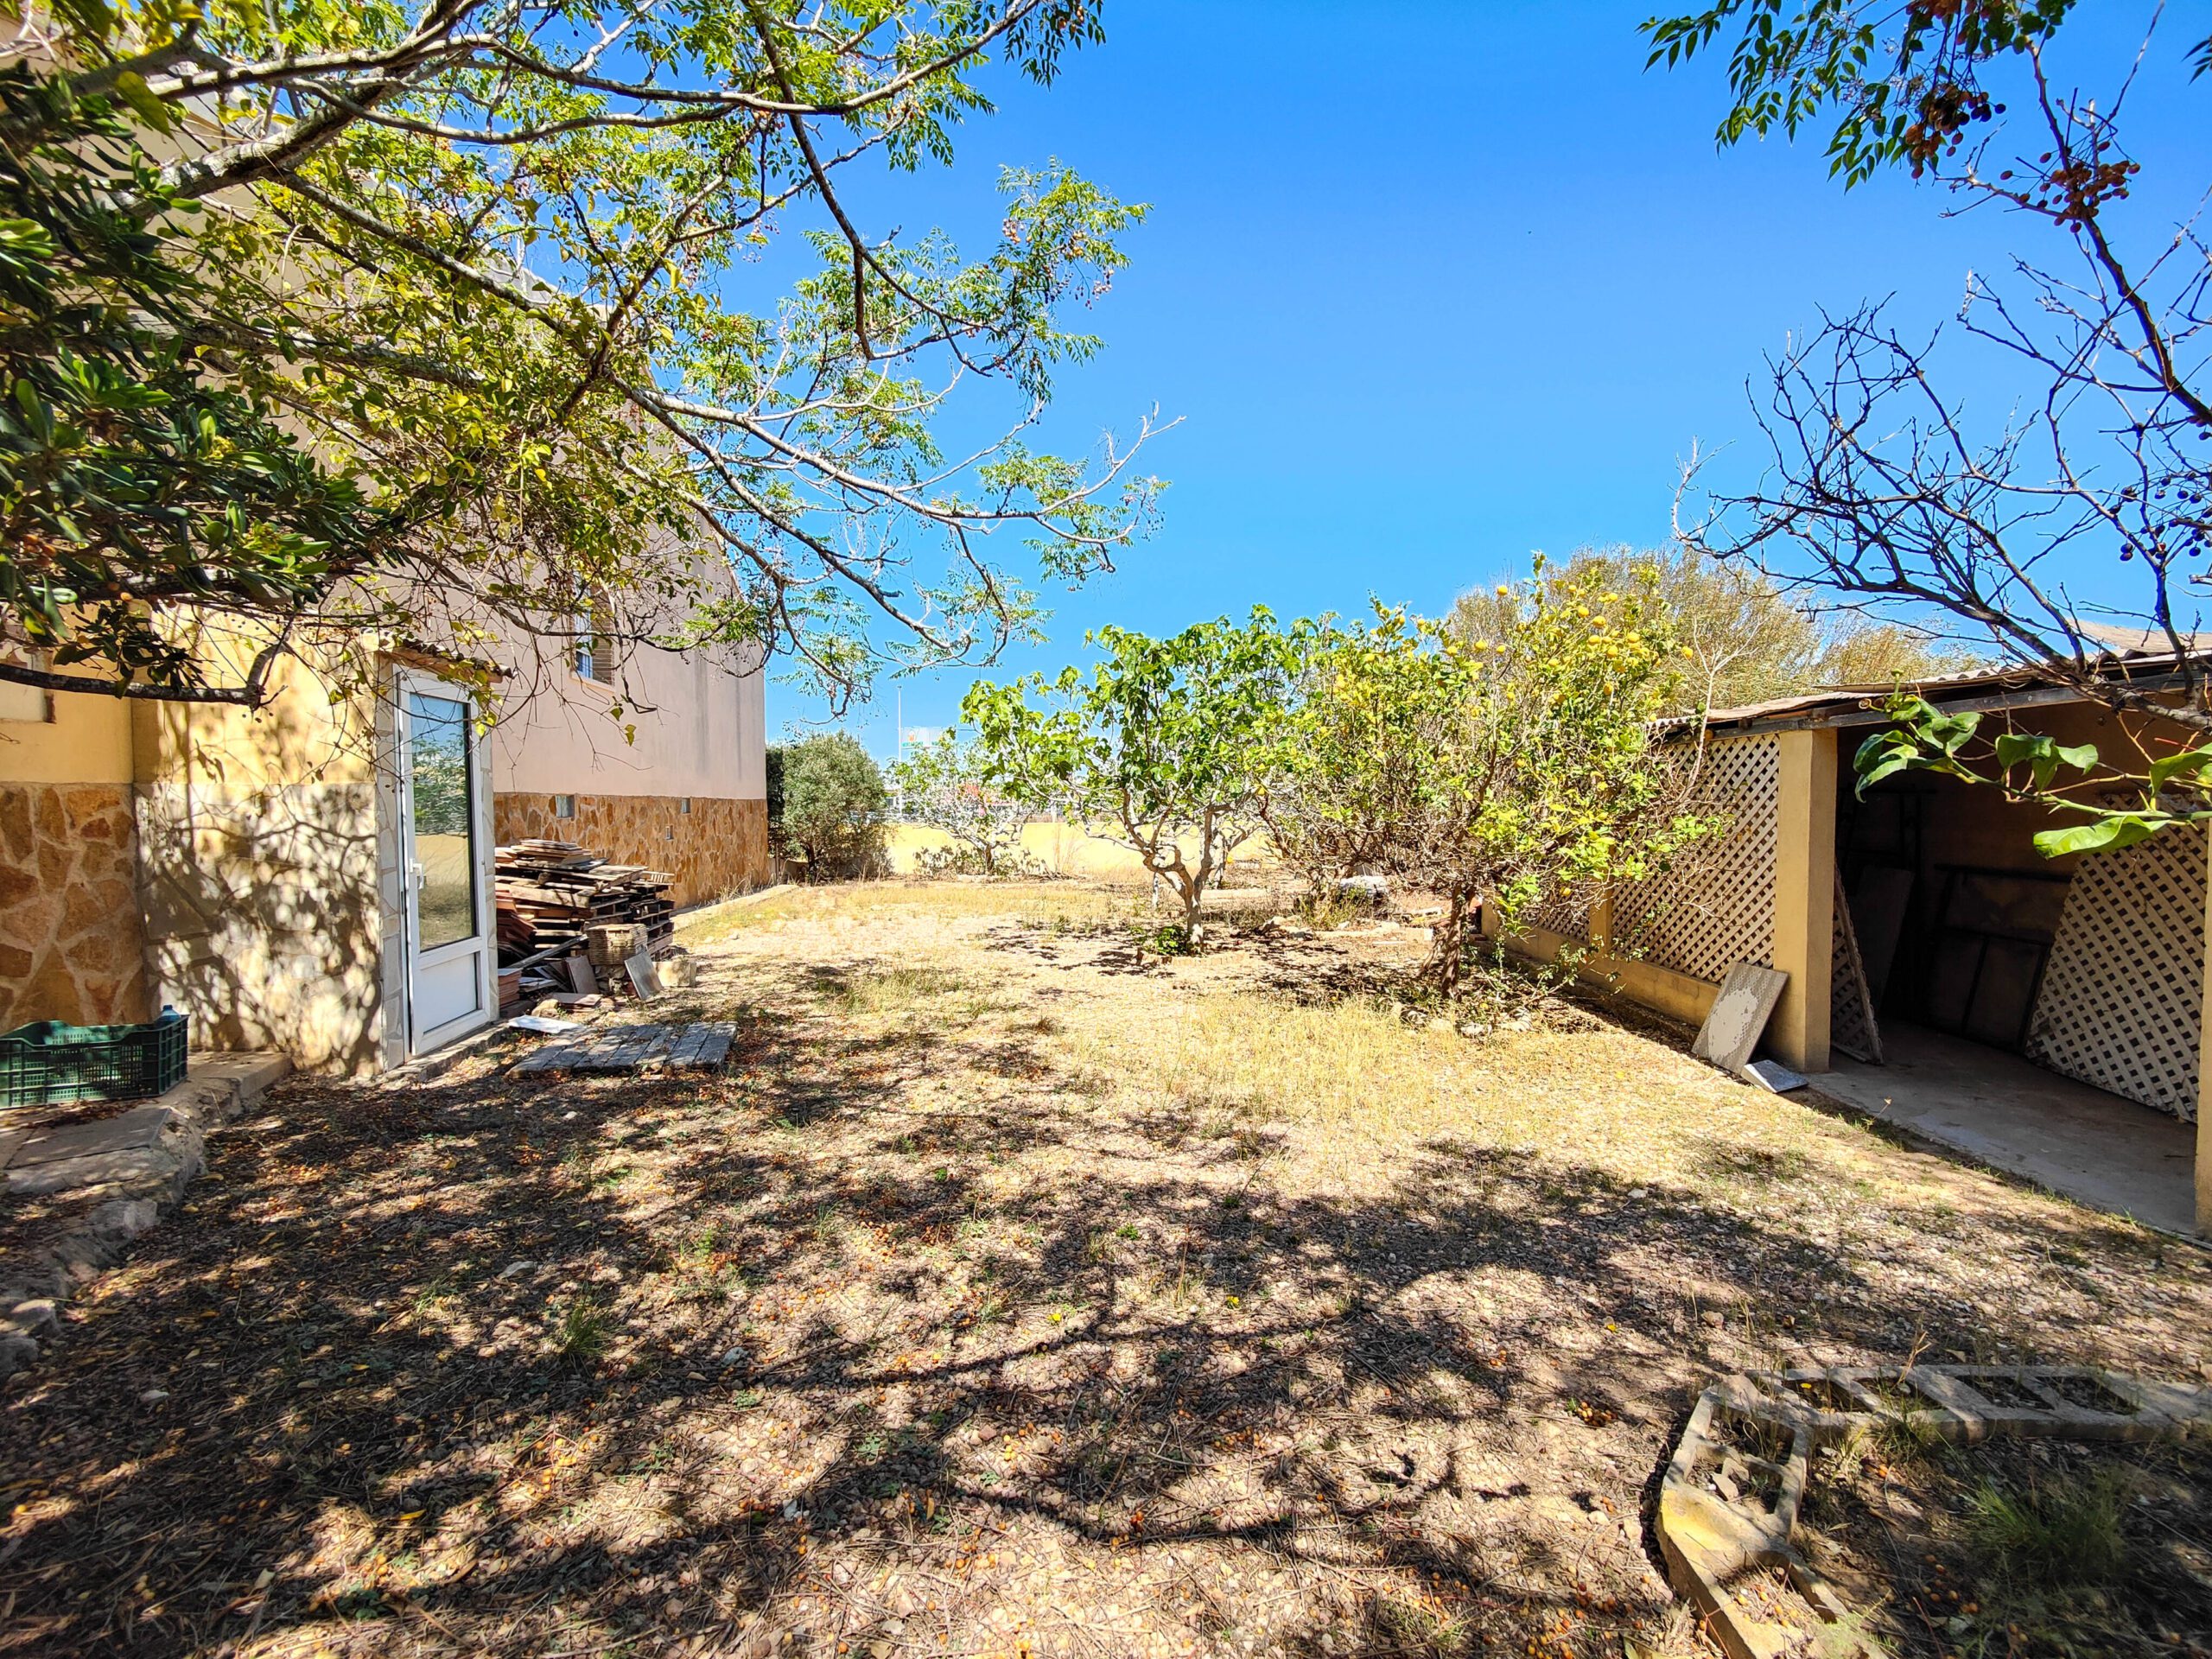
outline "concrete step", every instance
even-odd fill
[[[283,1055],[255,1052],[194,1055],[185,1081],[151,1101],[121,1104],[112,1116],[75,1124],[29,1128],[0,1134],[0,1201],[42,1198],[66,1214],[35,1249],[0,1261],[0,1377],[35,1361],[41,1343],[59,1332],[57,1306],[120,1259],[124,1245],[155,1225],[205,1168],[205,1136],[250,1111],[292,1067]]]

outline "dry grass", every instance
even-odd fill
[[[883,884],[796,893],[693,919],[700,982],[654,1012],[737,1020],[736,1064],[719,1080],[518,1081],[499,1052],[426,1087],[288,1084],[270,1116],[220,1138],[187,1224],[164,1228],[85,1301],[48,1360],[9,1385],[0,1465],[14,1471],[0,1651],[62,1653],[934,1654],[1607,1655],[1696,1650],[1649,1548],[1645,1497],[1695,1389],[1715,1370],[1800,1358],[1888,1357],[1913,1347],[2193,1370],[2212,1330],[2196,1254],[1721,1078],[1645,1032],[1573,1009],[1479,1044],[1400,1015],[1386,988],[1422,945],[1403,927],[1237,933],[1200,958],[1162,960],[1132,944],[1142,895],[1054,884]]]
[[[962,919],[1019,919],[1027,925],[1063,931],[1115,925],[1145,914],[1141,888],[1098,883],[893,880],[788,887],[771,896],[714,906],[685,921],[683,942],[696,951],[738,938],[802,925],[810,929],[850,927],[907,920],[937,923]]]

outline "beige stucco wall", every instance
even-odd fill
[[[1081,824],[1041,819],[1023,825],[1020,836],[1020,851],[1052,874],[1107,880],[1144,881],[1150,878],[1139,855],[1125,844],[1088,832]],[[952,849],[953,839],[941,830],[917,823],[895,822],[887,828],[887,858],[893,874],[914,874],[919,854]],[[1269,849],[1264,837],[1255,836],[1239,846],[1230,855],[1230,866],[1239,868],[1268,862]],[[1198,843],[1192,839],[1185,842],[1185,856],[1195,861]]]
[[[489,740],[494,795],[571,793],[616,797],[689,797],[729,800],[766,800],[765,682],[760,669],[744,672],[727,652],[675,654],[640,646],[620,664],[617,686],[585,680],[560,661],[539,660],[528,680],[513,685]]]
[[[1786,1065],[1803,1074],[1829,1069],[1833,953],[1838,737],[1833,729],[1779,733],[1780,766],[1776,854],[1774,938],[1770,965],[1789,976],[1768,1025],[1764,1046]]]
[[[51,718],[37,721],[0,720],[0,779],[10,783],[67,783],[125,785],[133,782],[130,710],[122,699],[78,694],[56,694],[50,698]]]
[[[1549,930],[1530,926],[1505,942],[1513,951],[1546,965],[1556,963],[1563,951],[1572,949],[1586,952],[1576,974],[1580,982],[1610,995],[1616,995],[1681,1023],[1699,1027],[1709,1014],[1719,986],[1637,958],[1615,957]],[[1496,915],[1486,908],[1483,919],[1486,937],[1499,938]]]

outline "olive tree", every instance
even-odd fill
[[[1160,639],[1109,626],[1085,637],[1102,654],[1087,675],[1071,665],[1052,681],[1034,675],[1006,685],[976,684],[963,702],[963,717],[976,729],[988,778],[1011,795],[1036,804],[1058,806],[1094,834],[1132,849],[1149,872],[1170,884],[1179,905],[1179,936],[1190,949],[1202,943],[1201,903],[1233,851],[1261,829],[1259,806],[1273,753],[1271,730],[1291,693],[1294,651],[1268,611],[1256,607],[1244,625],[1217,618]]]
[[[782,785],[782,810],[775,831],[783,847],[804,859],[810,879],[864,874],[880,863],[883,848],[883,822],[888,798],[880,767],[861,745],[847,733],[819,734],[781,748],[778,766]]]
[[[987,774],[983,755],[975,741],[963,740],[957,730],[949,728],[893,766],[891,774],[906,819],[942,831],[987,875],[995,874],[1010,855],[1018,855],[1022,831],[1031,814],[1030,805],[995,785]]]
[[[1366,624],[1320,626],[1304,642],[1304,695],[1284,715],[1270,749],[1279,788],[1316,819],[1299,832],[1361,847],[1384,870],[1444,899],[1425,976],[1446,998],[1459,991],[1478,901],[1494,906],[1510,930],[1547,899],[1644,878],[1711,824],[1693,805],[1694,770],[1654,744],[1652,724],[1675,693],[1682,658],[1651,583],[1615,588],[1595,569],[1544,573],[1505,588],[1497,639],[1469,639],[1446,624],[1382,608]]]
[[[1608,585],[1624,590],[1649,586],[1684,653],[1670,712],[1688,712],[1744,704],[1824,687],[1855,684],[1890,685],[1963,671],[1975,661],[1971,653],[1920,628],[1847,608],[1815,607],[1810,598],[1753,566],[1719,561],[1694,547],[1582,549],[1573,555],[1566,568],[1573,573],[1594,572]],[[1515,620],[1517,596],[1484,588],[1461,596],[1450,615],[1453,630],[1467,639],[1503,642]]]

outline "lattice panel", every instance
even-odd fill
[[[2196,1116],[2204,963],[2207,840],[2202,830],[2171,830],[2117,853],[2090,855],[2082,860],[2070,883],[2031,1022],[2028,1053],[2044,1065],[2109,1091],[2192,1121]]]
[[[1771,966],[1774,926],[1774,886],[1778,836],[1779,743],[1773,734],[1716,741],[1708,750],[1700,792],[1710,810],[1728,815],[1727,827],[1689,848],[1669,874],[1622,893],[1616,905],[1616,934],[1624,951],[1681,973],[1718,983],[1738,961]]]
[[[1836,874],[1832,932],[1831,1025],[1832,1044],[1846,1053],[1870,1064],[1883,1064],[1878,1028],[1840,867]]]
[[[1533,925],[1560,935],[1573,941],[1587,943],[1589,918],[1594,902],[1589,898],[1570,895],[1553,899],[1529,912],[1528,920]]]

